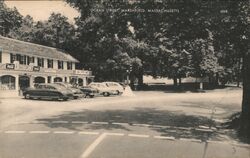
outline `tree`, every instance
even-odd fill
[[[32,17],[28,15],[22,19],[22,23],[21,26],[11,30],[10,31],[8,35],[9,36],[13,38],[29,42],[31,42],[48,46],[54,47],[71,52],[72,51],[74,50],[76,42],[75,29],[73,25],[68,22],[68,18],[64,16],[59,13],[52,13],[48,20],[35,22],[34,21]]]
[[[1,35],[2,35],[6,36],[12,29],[20,27],[22,22],[22,15],[18,12],[16,8],[11,9],[6,6],[3,1],[0,1],[0,29]]]
[[[192,62],[191,62],[193,69],[192,76],[197,77],[203,77],[207,76],[210,77],[214,77],[215,74],[219,72],[220,66],[219,66],[217,57],[215,55],[213,44],[213,38],[211,32],[209,32],[208,39],[197,39],[191,42],[191,45],[190,52],[192,52]]]
[[[250,1],[230,1],[224,8],[231,14],[227,14],[222,17],[218,18],[214,20],[214,27],[218,28],[215,32],[215,47],[218,51],[219,61],[224,67],[224,74],[228,69],[232,74],[237,73],[238,78],[240,73],[239,63],[242,58],[243,60],[242,66],[243,88],[242,108],[240,128],[240,132],[245,135],[249,135],[250,127],[250,69],[249,60],[250,62],[249,43],[250,43],[249,38],[250,31],[249,27],[250,23],[249,17],[250,7]]]
[[[250,42],[249,37],[250,31],[249,27],[250,23],[249,17],[250,7],[250,1],[245,1],[247,2],[242,2],[238,3],[238,5],[237,16],[235,17],[237,21],[237,32],[238,36],[237,36],[239,40],[235,45],[237,47],[241,54],[243,59],[243,94],[242,105],[241,124],[241,130],[242,134],[244,134],[248,135],[250,130],[250,48],[249,44]]]
[[[54,47],[68,51],[75,47],[71,46],[73,45],[75,37],[75,29],[73,25],[68,22],[68,18],[59,13],[52,13],[48,20],[46,21],[39,21],[35,24],[35,28],[33,32],[34,37],[34,41],[32,41],[39,44],[43,44],[45,45]]]
[[[223,6],[225,10],[231,14],[225,14],[214,19],[213,20],[213,31],[215,35],[215,48],[217,51],[219,59],[219,63],[223,65],[224,69],[223,73],[233,73],[231,74],[237,73],[237,77],[239,77],[240,71],[240,62],[243,58],[242,68],[243,88],[242,108],[240,128],[240,133],[249,136],[250,126],[250,68],[250,64],[249,42],[250,44],[249,37],[250,31],[249,27],[250,23],[249,17],[250,7],[250,1],[230,1],[230,2]]]
[[[156,75],[157,63],[159,56],[157,56],[158,45],[156,37],[157,34],[160,30],[161,19],[165,18],[162,14],[159,18],[159,15],[153,13],[151,14],[139,13],[137,12],[107,11],[108,8],[113,8],[115,9],[120,8],[120,10],[130,8],[138,8],[149,9],[153,7],[160,8],[162,3],[160,3],[150,0],[143,2],[139,3],[135,3],[123,1],[119,2],[109,2],[105,1],[99,2],[93,1],[82,1],[68,0],[69,3],[80,11],[81,15],[77,20],[76,24],[77,24],[79,33],[78,38],[81,43],[81,50],[82,54],[85,58],[80,59],[83,62],[88,63],[94,67],[99,65],[95,63],[101,64],[106,62],[106,58],[110,59],[110,56],[114,50],[112,44],[108,45],[109,44],[103,45],[103,41],[114,41],[114,38],[124,39],[133,39],[126,41],[135,46],[133,48],[128,46],[132,53],[127,52],[129,50],[122,50],[127,53],[134,62],[132,64],[133,70],[131,73],[131,78],[137,77],[141,86],[143,83],[143,76],[145,67],[151,67],[153,75]],[[94,12],[97,7],[101,12]],[[138,67],[138,62],[140,62],[142,66]]]
[[[22,19],[22,23],[20,27],[17,27],[11,30],[10,31],[8,34],[9,37],[29,42],[33,42],[35,40],[34,37],[34,29],[35,29],[34,27],[35,23],[32,17],[28,15]]]
[[[116,80],[122,80],[123,75],[129,67],[140,61],[136,59],[136,57],[132,51],[132,50],[136,50],[128,43],[131,41],[135,43],[138,42],[131,40],[127,40],[133,36],[129,28],[128,20],[127,18],[128,16],[119,12],[108,11],[98,12],[92,10],[97,8],[102,9],[121,7],[123,5],[127,5],[125,2],[109,3],[104,2],[102,3],[78,1],[69,1],[72,5],[76,7],[82,13],[80,17],[76,20],[77,29],[78,49],[76,52],[82,52],[79,56],[80,61],[84,64],[85,67],[90,67],[94,72],[97,80],[109,79]],[[112,65],[114,68],[109,69]]]

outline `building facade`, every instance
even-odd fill
[[[87,70],[78,70],[74,67],[79,61],[67,53],[61,50],[54,48],[31,43],[17,40],[0,36],[0,97],[9,96],[15,96],[19,95],[22,90],[28,87],[32,87],[36,84],[43,83],[66,82],[79,85],[80,86],[85,86],[93,79],[92,72]]]

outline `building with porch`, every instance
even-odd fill
[[[20,92],[22,90],[28,87],[33,87],[35,84],[40,83],[67,82],[81,86],[85,86],[89,82],[93,80],[92,72],[87,70],[78,70],[74,67],[79,61],[67,53],[61,50],[54,48],[36,44],[22,41],[0,36],[0,97],[9,96],[17,96]]]

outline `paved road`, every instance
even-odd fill
[[[21,121],[30,121],[51,116],[56,116],[72,112],[87,111],[106,111],[123,110],[127,111],[132,110],[132,111],[140,109],[140,111],[148,109],[154,110],[175,112],[180,113],[187,115],[192,115],[210,117],[214,109],[214,119],[222,119],[232,114],[241,110],[241,106],[242,90],[225,90],[223,91],[214,91],[207,93],[175,93],[153,92],[136,92],[136,97],[102,97],[91,99],[74,100],[66,102],[46,101],[31,100],[27,100],[19,98],[7,99],[0,99],[1,126],[7,126],[14,123]]]
[[[132,125],[134,126],[122,124],[127,127],[124,129],[115,129],[111,130],[105,129],[101,129],[93,130],[89,128],[90,124],[84,124],[83,122],[78,130],[71,130],[66,127],[70,125],[70,123],[53,123],[56,124],[64,124],[64,127],[59,127],[51,128],[39,122],[31,124],[23,124],[13,125],[5,129],[0,132],[0,157],[3,158],[81,158],[135,158],[141,157],[148,158],[156,157],[157,158],[173,157],[184,158],[210,158],[214,157],[227,158],[249,158],[250,156],[249,146],[243,144],[231,142],[224,142],[213,140],[204,140],[188,138],[178,138],[161,134],[161,133],[153,131],[144,126]],[[97,125],[104,125],[100,121],[92,124]]]
[[[63,102],[28,100],[19,98],[7,99],[0,99],[0,106],[1,119],[0,130],[0,158],[99,158],[132,158],[143,157],[147,158],[156,157],[162,158],[169,157],[211,158],[215,157],[224,158],[250,158],[249,145],[242,143],[226,134],[224,130],[220,129],[219,123],[235,112],[240,111],[241,90],[233,90],[227,91],[213,91],[206,93],[180,93],[180,94],[156,92],[136,92],[136,97],[116,97],[75,100]]]

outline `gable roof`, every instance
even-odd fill
[[[78,60],[73,57],[69,54],[63,51],[56,48],[44,46],[42,45],[31,43],[18,40],[0,36],[0,49],[2,49],[6,51],[11,53],[15,53],[32,56],[36,56],[41,57],[48,58],[65,61],[75,62],[79,62]]]

